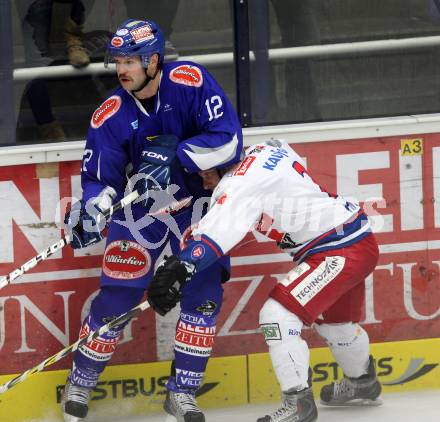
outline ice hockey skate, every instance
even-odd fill
[[[84,420],[86,418],[88,411],[88,403],[90,399],[90,396],[92,389],[74,385],[68,380],[66,383],[64,392],[63,397],[61,401],[61,407],[64,414],[64,422],[76,422]]]
[[[195,396],[195,390],[191,389],[179,389],[171,379],[168,383],[172,389],[167,391],[166,399],[164,405],[164,410],[169,414],[175,417],[178,422],[205,422],[205,418],[200,408],[198,407]]]
[[[308,388],[301,391],[283,392],[283,402],[282,407],[270,414],[258,419],[257,422],[312,422],[317,420],[317,410],[313,395],[311,388]]]
[[[372,357],[370,356],[368,369],[368,373],[358,378],[350,378],[345,376],[342,380],[323,387],[320,394],[321,403],[325,405],[332,406],[377,406],[382,404],[382,401],[379,397],[381,390],[381,385],[377,378]]]

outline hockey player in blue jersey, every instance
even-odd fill
[[[103,223],[98,219],[101,211],[124,196],[132,180],[142,199],[126,210],[117,212],[109,223],[99,294],[95,298],[81,328],[81,337],[105,324],[109,318],[126,312],[140,301],[152,277],[155,263],[168,241],[174,254],[178,251],[180,235],[192,224],[193,206],[197,199],[211,195],[204,188],[198,172],[212,168],[223,168],[239,161],[242,148],[242,133],[238,118],[231,104],[213,77],[200,65],[190,62],[164,63],[164,37],[158,25],[151,21],[130,19],[120,26],[109,43],[107,60],[115,63],[120,86],[92,115],[82,162],[82,197],[65,216],[66,229],[72,235],[72,248],[81,248],[102,240]],[[165,410],[183,422],[202,422],[206,419],[195,401],[195,393],[201,384],[215,334],[216,318],[222,303],[222,283],[229,276],[229,259],[224,259],[197,275],[182,296],[180,319],[177,324],[175,340],[175,364],[168,382]],[[79,421],[86,417],[91,393],[117,345],[123,326],[108,332],[77,352],[66,385],[61,407],[66,421]],[[190,197],[192,202],[168,217],[159,218],[141,226],[135,224],[153,210],[160,192],[172,194],[172,199],[181,200]],[[198,334],[191,336],[185,334],[188,329]]]

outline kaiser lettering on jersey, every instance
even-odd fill
[[[283,158],[288,156],[288,152],[282,148],[278,148],[274,150],[271,150],[272,153],[264,164],[262,168],[273,171],[277,165]]]

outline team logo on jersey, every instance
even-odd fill
[[[280,328],[278,323],[267,323],[263,324],[259,324],[262,331],[266,341],[275,340],[282,340],[282,337]]]
[[[224,204],[227,198],[227,194],[225,193],[218,199],[217,199],[216,203],[220,205]]]
[[[117,113],[121,105],[121,99],[118,95],[114,95],[106,100],[93,114],[91,120],[91,128],[97,129],[103,125],[105,121]]]
[[[135,43],[138,43],[149,40],[153,38],[154,38],[151,27],[148,25],[144,25],[144,26],[131,30],[130,33]]]
[[[127,35],[129,31],[127,30],[129,29],[123,28],[121,29],[119,29],[116,33],[116,35],[121,36],[121,37]]]
[[[104,254],[103,263],[103,271],[105,275],[117,279],[133,279],[141,277],[147,273],[151,266],[151,259],[147,250],[135,242],[126,240],[113,241],[108,245]]]
[[[207,300],[205,303],[196,308],[197,311],[202,313],[204,315],[209,315],[209,316],[213,314],[217,308],[217,304],[214,302],[210,300]]]
[[[246,157],[237,169],[233,174],[233,176],[243,176],[248,170],[256,158],[255,156],[249,156],[247,157]]]
[[[194,238],[193,237],[192,232],[197,228],[198,224],[199,223],[195,223],[187,228],[184,232],[181,238],[179,246],[180,248],[180,250],[182,250],[186,248],[189,240]],[[198,235],[199,239],[195,239],[200,241],[200,237]]]
[[[189,86],[198,87],[202,86],[203,82],[203,76],[201,71],[198,67],[189,65],[181,65],[172,70],[169,76],[173,82]]]
[[[191,258],[196,259],[194,260],[201,259],[205,254],[205,249],[203,245],[198,245],[194,247],[191,252]]]
[[[111,43],[112,46],[118,48],[122,46],[124,42],[123,38],[117,36],[112,38]]]
[[[163,108],[164,112],[171,111],[173,110],[173,108],[170,104],[166,103]]]
[[[155,136],[148,136],[147,135],[146,140],[151,142],[152,141],[153,141],[158,138],[158,135],[153,135]]]
[[[320,264],[309,274],[303,279],[291,290],[290,294],[303,306],[304,306],[326,287],[330,282],[336,278],[343,269],[345,264],[345,257],[341,256],[327,256],[324,261]]]
[[[248,151],[247,155],[251,155],[253,154],[262,152],[265,148],[265,146],[263,145],[258,145]]]

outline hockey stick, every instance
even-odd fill
[[[65,235],[62,239],[47,248],[18,268],[7,275],[0,278],[0,289],[11,283],[14,280],[36,266],[37,264],[46,259],[68,244],[69,244],[71,240],[69,236]],[[153,216],[164,214],[169,214],[179,210],[187,206],[191,203],[192,197],[187,197],[179,201],[176,201],[167,206],[146,215]],[[139,196],[138,192],[135,190],[120,200],[120,201],[103,212],[104,217],[107,218],[114,214],[114,212],[123,208],[137,199]]]
[[[66,235],[57,242],[53,244],[25,263],[20,267],[14,270],[7,275],[0,278],[0,289],[11,283],[14,280],[33,268],[39,263],[51,256],[66,245],[70,243],[71,239],[68,235]],[[138,198],[139,196],[138,192],[135,190],[123,198],[117,203],[106,210],[102,213],[106,219],[110,217],[114,212],[123,208]]]
[[[46,359],[38,365],[28,370],[2,385],[0,385],[0,394],[2,394],[16,385],[26,380],[29,376],[42,371],[47,367],[55,363],[84,345],[89,343],[115,326],[130,319],[139,313],[149,308],[149,304],[147,300],[111,321],[97,330],[90,332],[88,336],[78,340],[74,343],[63,349],[54,355]]]

